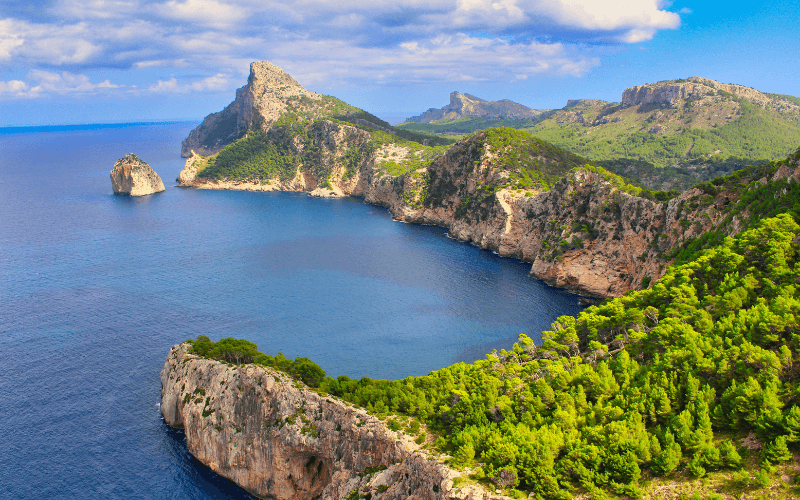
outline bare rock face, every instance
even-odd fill
[[[286,112],[288,98],[306,98],[320,101],[322,95],[308,91],[282,69],[266,61],[251,63],[248,84],[237,90],[235,100],[220,112],[210,114],[204,120],[182,143],[182,157],[190,157],[193,151],[201,155],[210,155],[219,151],[226,145],[243,136],[248,130],[257,129],[267,130],[271,124]]]
[[[475,485],[453,490],[453,479],[460,474],[414,450],[411,440],[392,431],[378,419],[357,408],[330,397],[321,396],[285,375],[257,365],[234,366],[189,354],[189,344],[180,344],[171,349],[161,373],[162,392],[161,411],[168,426],[184,429],[189,452],[213,470],[260,498],[275,500],[319,499],[328,500],[370,496],[376,500],[442,500],[447,499],[484,500],[508,498],[490,494]]]
[[[724,84],[717,81],[695,76],[683,80],[665,81],[652,84],[637,85],[626,89],[622,95],[622,105],[629,106],[653,104],[676,107],[688,101],[713,101],[720,91],[745,99],[763,108],[776,110],[785,115],[797,117],[800,113],[800,106],[793,102],[775,98],[750,87],[733,84]]]
[[[120,194],[134,196],[142,196],[164,191],[165,189],[163,182],[159,175],[145,162],[140,159],[133,153],[130,153],[116,162],[110,174],[113,189],[115,194]]]

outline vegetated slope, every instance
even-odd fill
[[[674,498],[687,493],[747,495],[770,491],[779,498],[791,495],[780,478],[797,474],[793,455],[800,442],[800,419],[798,371],[800,364],[800,314],[798,253],[800,249],[800,227],[790,213],[760,220],[757,226],[715,248],[693,254],[687,263],[673,267],[652,287],[587,309],[576,317],[560,317],[543,336],[544,344],[537,347],[524,334],[510,351],[494,352],[471,365],[460,363],[424,376],[394,381],[324,377],[318,390],[350,401],[381,417],[394,413],[412,418],[408,431],[437,437],[431,446],[450,455],[450,465],[462,467],[472,481],[505,489],[512,496],[552,499],[588,494],[592,499],[612,496]],[[255,354],[254,359],[291,371],[294,362]],[[214,352],[214,343],[204,342],[200,352]]]
[[[524,129],[543,139],[595,161],[606,161],[603,166],[616,173],[629,176],[653,189],[684,189],[694,183],[733,171],[743,166],[782,157],[792,151],[800,141],[800,106],[789,96],[762,93],[742,86],[721,84],[712,80],[693,77],[687,80],[668,81],[626,89],[621,103],[587,100],[569,101],[565,108],[546,113],[536,119],[503,121],[503,126]],[[461,118],[426,124],[405,123],[399,127],[424,133],[461,134],[494,125],[487,119]],[[678,168],[660,170],[669,166]]]

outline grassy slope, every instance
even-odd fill
[[[627,107],[599,101],[583,101],[535,120],[503,120],[502,125],[525,130],[547,141],[603,164],[605,168],[633,178],[654,189],[684,189],[697,182],[732,172],[746,165],[757,164],[766,159],[780,158],[791,152],[800,141],[800,125],[776,112],[760,108],[747,101],[722,92],[710,100],[687,104],[680,108],[661,107],[652,105]],[[430,134],[465,134],[501,123],[483,119],[459,119],[426,124],[407,123],[399,127]],[[663,127],[656,134],[649,131],[658,127]],[[664,170],[665,165],[680,168]]]

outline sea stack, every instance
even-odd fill
[[[116,162],[110,174],[113,189],[115,194],[119,194],[133,196],[142,196],[164,191],[165,189],[163,182],[159,175],[145,162],[140,159],[133,153],[129,153]]]

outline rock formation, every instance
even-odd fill
[[[140,159],[134,153],[129,153],[115,163],[114,168],[110,171],[110,176],[114,193],[133,196],[142,196],[164,191],[165,188],[161,178],[148,164]]]
[[[161,373],[162,392],[161,411],[168,425],[185,430],[188,449],[198,460],[259,498],[278,500],[369,498],[376,500],[439,500],[450,499],[473,500],[507,499],[503,496],[490,494],[477,486],[454,487],[454,480],[460,474],[415,449],[410,437],[393,432],[380,420],[359,409],[331,397],[319,395],[284,374],[256,365],[230,365],[189,354],[189,344],[180,344],[171,349]]]
[[[408,118],[407,122],[426,123],[442,119],[455,119],[463,116],[499,119],[516,119],[535,118],[542,115],[545,111],[535,110],[506,99],[498,101],[487,101],[468,94],[463,94],[459,92],[451,92],[450,97],[450,104],[440,109],[432,108],[418,116]]]
[[[249,130],[256,128],[268,129],[273,122],[286,112],[289,98],[304,98],[312,100],[322,100],[322,95],[307,90],[280,68],[266,61],[252,63],[247,85],[237,90],[235,100],[222,111],[208,115],[199,127],[193,130],[182,144],[182,157],[189,157],[193,150],[202,155],[208,155],[216,153],[226,145],[241,137]]]
[[[745,99],[762,108],[775,110],[788,117],[797,118],[800,113],[800,106],[796,102],[788,101],[771,96],[749,87],[733,84],[724,84],[714,80],[694,76],[683,80],[673,80],[634,86],[625,90],[622,95],[622,104],[626,106],[657,104],[675,107],[688,101],[711,100],[721,92],[725,92],[739,98]]]

